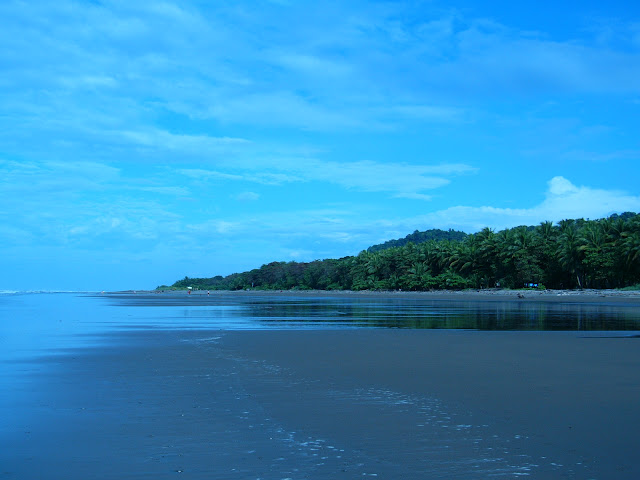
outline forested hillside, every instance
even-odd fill
[[[459,241],[464,240],[467,236],[467,234],[463,232],[450,229],[446,231],[439,229],[432,229],[425,231],[419,231],[417,230],[401,239],[390,240],[378,245],[374,245],[368,248],[367,251],[372,252],[376,252],[390,248],[404,246],[409,243],[419,244],[431,240],[442,241],[440,240]]]
[[[302,263],[296,262],[274,262],[247,272],[209,278],[185,278],[166,288],[187,288],[236,290],[249,288],[262,289],[320,289],[351,290],[378,289],[426,290],[501,287],[518,289],[532,282],[550,288],[618,288],[640,283],[640,214],[625,213],[598,220],[563,220],[556,224],[544,222],[534,227],[521,226],[496,232],[488,228],[459,240],[430,240],[417,244],[413,242],[376,251],[366,250],[355,256]]]

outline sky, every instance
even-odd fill
[[[640,3],[625,1],[333,1],[313,2],[278,0],[219,2],[196,0],[133,2],[122,0],[2,0],[0,10],[0,290],[107,290],[152,288],[188,277],[211,277],[255,268],[272,261],[305,261],[354,255],[371,245],[429,228],[456,229],[471,233],[486,227],[496,229],[578,217],[595,219],[640,208]]]

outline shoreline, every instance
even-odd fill
[[[593,289],[575,290],[519,290],[497,289],[469,290],[408,291],[377,291],[365,290],[361,291],[339,290],[259,290],[255,289],[234,291],[226,290],[194,290],[189,294],[187,290],[132,290],[108,292],[107,295],[123,295],[202,296],[236,296],[240,297],[265,296],[299,297],[301,296],[339,298],[359,298],[404,299],[434,301],[474,301],[482,302],[486,301],[503,302],[545,302],[578,304],[585,303],[607,303],[640,305],[640,290],[631,291],[615,289],[597,290]]]

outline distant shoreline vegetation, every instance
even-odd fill
[[[399,290],[416,291],[476,288],[521,288],[535,285],[539,288],[567,289],[584,288],[602,289],[631,287],[640,283],[640,214],[626,212],[599,220],[567,219],[557,223],[543,222],[536,226],[521,226],[496,232],[488,227],[475,234],[434,229],[423,232],[416,231],[403,239],[393,240],[369,248],[356,256],[307,262],[273,262],[251,271],[207,278],[184,278],[169,286],[158,286],[158,290],[176,289],[227,290],[259,289],[266,290]]]

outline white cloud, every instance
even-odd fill
[[[231,174],[213,170],[201,169],[195,169],[191,168],[189,169],[180,169],[176,170],[176,173],[181,174],[194,179],[201,180],[205,180],[213,178],[217,179],[228,180],[245,180],[245,176],[236,174]]]
[[[441,166],[417,165],[394,163],[383,163],[370,161],[348,162],[343,163],[333,162],[321,162],[309,161],[302,162],[299,174],[306,174],[310,180],[323,180],[338,184],[348,188],[353,188],[368,191],[383,191],[404,194],[413,194],[447,185],[450,180],[440,175],[443,169]],[[461,167],[458,173],[472,169]]]
[[[640,196],[635,196],[621,191],[597,189],[584,186],[576,186],[562,177],[555,177],[549,181],[549,189],[544,201],[536,210],[553,220],[559,220],[563,218],[597,218],[606,216],[616,212],[633,211],[640,211]]]
[[[569,195],[574,194],[580,190],[568,180],[560,176],[558,176],[551,179],[548,183],[548,197],[558,197],[564,195]]]
[[[146,241],[157,240],[159,236],[159,222],[145,214],[137,215],[131,210],[125,212],[130,216],[116,216],[123,212],[110,212],[104,209],[96,209],[86,214],[73,217],[65,216],[54,223],[45,226],[43,232],[46,236],[46,244],[86,246],[91,245],[95,246],[96,242],[104,243],[107,248],[113,248],[120,244],[132,245],[132,241]]]
[[[428,200],[430,197],[422,192],[447,185],[453,176],[472,173],[477,169],[464,164],[434,164],[385,163],[370,161],[346,162],[325,161],[305,158],[265,158],[257,160],[252,166],[249,162],[244,164],[245,170],[241,172],[228,173],[219,171],[199,169],[181,169],[177,172],[192,178],[244,181],[272,185],[278,185],[295,182],[326,182],[336,184],[346,188],[370,192],[388,192],[396,196],[413,199]],[[260,171],[254,173],[253,169],[268,169],[273,170],[268,172]]]
[[[430,195],[423,194],[419,193],[399,193],[394,196],[398,198],[403,198],[428,201],[434,198]]]
[[[0,180],[0,193],[5,195],[4,201],[10,203],[18,203],[43,202],[42,194],[48,195],[47,199],[43,208],[49,206],[54,199],[53,195],[67,198],[80,192],[91,192],[102,191],[106,184],[117,181],[120,177],[120,169],[104,164],[93,162],[72,161],[40,162],[26,162],[4,161],[0,160],[0,169],[2,176]]]
[[[251,162],[244,163],[240,161],[236,163],[246,166],[240,173],[229,173],[216,170],[200,169],[179,169],[175,172],[181,174],[193,179],[206,181],[209,180],[222,180],[252,182],[267,185],[281,185],[287,183],[305,181],[305,179],[298,176],[285,173],[263,172],[254,172],[249,170],[251,167]],[[272,165],[261,162],[255,167],[278,169],[281,165]]]
[[[230,221],[216,219],[214,220],[210,220],[202,223],[186,225],[186,231],[205,236],[202,238],[197,239],[200,240],[204,239],[211,233],[227,235],[245,231],[246,233],[247,225],[237,221],[230,222]],[[202,248],[204,245],[198,245]]]
[[[101,75],[84,75],[76,77],[61,77],[59,80],[62,85],[67,88],[112,88],[118,86],[118,81],[111,76]]]
[[[124,138],[142,146],[179,151],[192,152],[198,153],[204,156],[211,153],[232,148],[250,143],[248,140],[240,138],[220,137],[215,137],[207,135],[196,135],[174,134],[170,132],[156,129],[150,129],[146,131],[129,131],[115,132]]]
[[[522,225],[535,225],[543,221],[557,221],[568,218],[601,218],[626,211],[640,212],[640,196],[635,196],[622,191],[598,189],[585,186],[577,186],[564,177],[558,176],[549,180],[545,199],[539,204],[531,208],[517,209],[488,206],[475,207],[465,206],[452,207],[416,218],[416,224],[441,228],[458,228],[469,232],[488,227],[500,229]]]
[[[255,201],[259,199],[260,195],[254,192],[248,191],[236,195],[235,198],[239,201],[247,202],[251,201]]]
[[[130,188],[133,190],[137,190],[141,191],[154,193],[171,196],[187,196],[191,194],[190,190],[184,187],[176,186],[156,186],[158,187],[150,186],[135,186]]]
[[[316,77],[343,77],[353,73],[353,66],[346,62],[323,58],[317,55],[302,54],[291,52],[280,53],[274,54],[273,59],[274,62],[288,68]]]
[[[267,125],[271,127],[291,127],[304,130],[325,130],[334,131],[346,128],[365,127],[365,120],[362,116],[362,112],[350,105],[351,102],[344,103],[339,107],[334,107],[329,103],[293,92],[282,89],[282,90],[263,93],[239,94],[231,98],[222,98],[210,103],[205,116],[218,119],[226,123],[246,123],[262,125]]]

